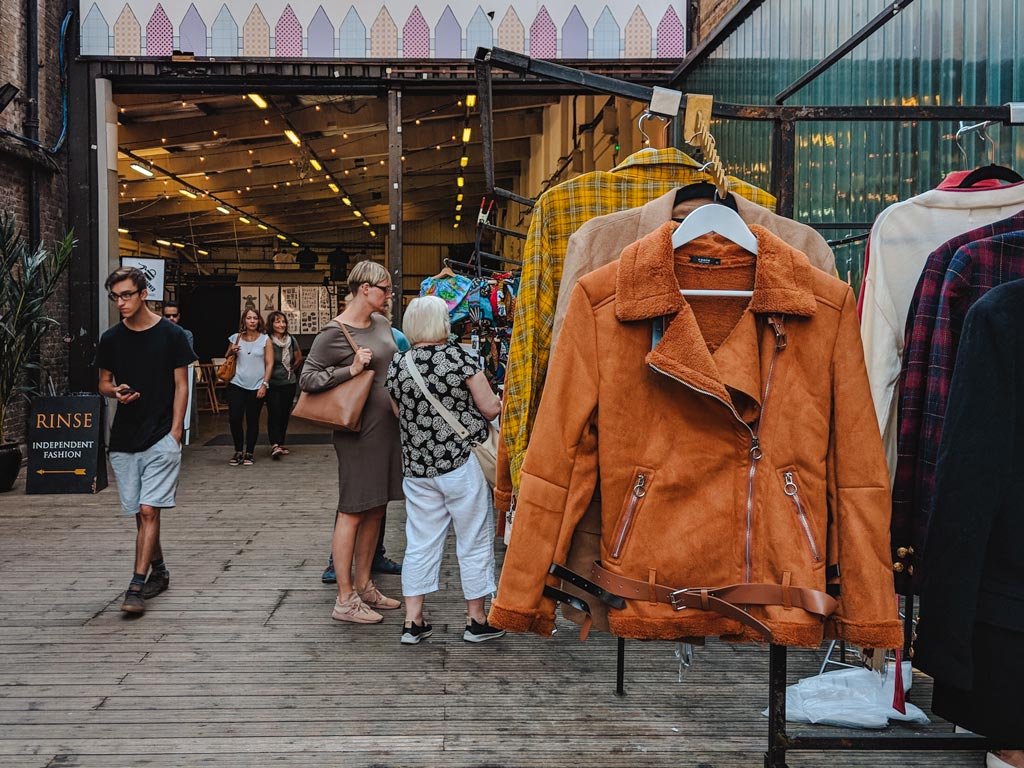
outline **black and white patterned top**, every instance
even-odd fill
[[[471,450],[470,441],[487,439],[488,424],[474,403],[465,381],[480,370],[473,358],[459,346],[447,343],[413,348],[413,357],[428,389],[450,411],[470,433],[466,440],[461,440],[425,397],[407,370],[403,352],[394,356],[388,370],[386,387],[399,405],[404,476],[410,477],[437,477],[459,468],[468,460]]]

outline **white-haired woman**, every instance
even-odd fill
[[[323,391],[355,377],[368,367],[374,371],[374,382],[361,419],[361,430],[357,433],[334,431],[333,440],[339,471],[339,500],[332,546],[338,593],[332,616],[335,620],[364,624],[380,623],[384,618],[376,610],[399,608],[400,601],[384,596],[371,580],[371,568],[381,520],[389,501],[402,499],[402,473],[398,423],[392,410],[389,393],[384,386],[388,365],[397,350],[385,312],[392,290],[390,275],[382,265],[364,260],[352,268],[348,282],[353,298],[342,312],[318,333],[307,357],[298,385],[305,392]],[[351,335],[358,350],[348,342],[345,331]]]
[[[424,595],[437,591],[444,543],[449,526],[454,526],[462,586],[467,608],[467,624],[462,638],[473,643],[500,637],[505,632],[487,624],[484,599],[496,590],[493,544],[494,520],[489,488],[468,440],[461,440],[428,400],[408,369],[409,354],[426,388],[469,431],[469,440],[485,440],[489,422],[500,412],[500,402],[473,358],[456,344],[449,343],[450,323],[446,302],[436,296],[413,299],[404,315],[403,330],[413,347],[410,353],[394,355],[386,379],[400,427],[407,516],[406,530],[407,544],[401,577],[406,610],[401,643],[414,644],[433,632],[423,615]]]

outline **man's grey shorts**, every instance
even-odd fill
[[[175,506],[175,496],[181,462],[181,446],[169,432],[155,444],[144,451],[135,453],[121,452],[110,452],[109,456],[117,481],[123,513],[130,516],[138,513],[142,504],[161,509]]]

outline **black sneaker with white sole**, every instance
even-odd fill
[[[424,638],[431,636],[432,632],[432,625],[426,623],[419,625],[413,622],[408,626],[403,626],[403,631],[400,642],[403,644],[417,644]]]
[[[474,619],[470,619],[470,623],[466,625],[463,637],[465,641],[476,643],[483,642],[501,637],[506,634],[506,630],[495,628],[486,621],[481,624]]]

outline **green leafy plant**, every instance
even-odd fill
[[[74,242],[70,233],[51,251],[41,245],[33,251],[17,228],[13,214],[0,211],[0,444],[4,444],[3,429],[6,412],[14,397],[20,395],[27,399],[38,393],[38,371],[42,370],[35,357],[43,337],[59,325],[56,320],[48,316],[45,304],[56,292],[61,275],[67,268]]]

